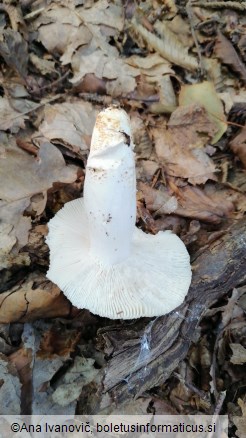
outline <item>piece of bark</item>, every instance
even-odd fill
[[[246,279],[246,219],[244,218],[232,226],[227,233],[214,242],[194,259],[192,264],[193,270],[193,275],[191,287],[185,301],[178,309],[167,315],[150,320],[139,320],[134,323],[125,322],[119,326],[104,328],[99,331],[99,341],[104,342],[104,350],[109,356],[108,364],[103,379],[103,391],[118,405],[140,396],[145,391],[164,382],[186,355],[191,344],[199,334],[199,323],[205,311],[220,298]]]

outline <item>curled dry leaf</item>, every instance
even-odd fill
[[[193,184],[200,184],[204,183],[209,179],[216,180],[215,172],[216,168],[213,162],[205,152],[204,147],[213,136],[216,131],[216,127],[212,121],[207,116],[205,109],[195,105],[180,107],[173,112],[167,127],[161,126],[151,129],[152,134],[154,139],[156,152],[158,157],[162,161],[165,166],[167,173],[171,175],[186,178]]]
[[[20,285],[15,286],[9,290],[0,295],[0,323],[9,323],[19,321],[31,321],[40,318],[44,318],[69,315],[70,311],[70,304],[60,291],[58,287],[48,281],[44,275],[34,273],[29,275],[25,282]]]
[[[82,159],[89,148],[91,135],[95,122],[97,112],[93,106],[88,102],[74,101],[76,102],[65,102],[61,104],[47,105],[44,110],[44,118],[39,128],[40,134],[50,141],[55,141],[63,145],[74,152]]]
[[[213,123],[217,128],[216,132],[211,140],[212,145],[220,139],[227,129],[227,125],[223,107],[221,100],[220,100],[212,82],[206,81],[196,84],[190,85],[186,85],[182,86],[179,98],[179,105],[186,105],[197,104],[204,107],[206,109],[208,117]]]
[[[134,18],[132,21],[132,26],[136,33],[140,34],[150,48],[153,49],[163,57],[163,58],[176,65],[178,65],[187,69],[193,71],[197,69],[198,65],[196,58],[188,54],[188,48],[181,44],[174,33],[170,30],[165,22],[157,21],[154,26],[154,30],[155,30],[157,34],[152,33],[148,30]]]
[[[244,168],[246,168],[246,127],[242,128],[238,135],[230,142],[230,147],[235,154],[238,155],[239,158],[243,164]]]

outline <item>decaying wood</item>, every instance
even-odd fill
[[[193,277],[191,287],[184,304],[170,314],[151,320],[139,320],[134,323],[124,322],[124,325],[118,325],[102,329],[99,334],[99,338],[104,344],[104,351],[109,357],[103,380],[103,390],[118,405],[135,398],[147,390],[164,382],[185,356],[191,344],[199,334],[199,323],[206,309],[211,306],[220,298],[232,289],[246,280],[246,219],[244,218],[231,227],[224,235],[214,242],[195,258],[193,256]]]

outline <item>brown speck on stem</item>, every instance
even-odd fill
[[[129,135],[126,133],[122,131],[120,131],[123,135],[125,139],[125,142],[129,148],[131,141],[130,135]]]

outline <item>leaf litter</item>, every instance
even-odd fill
[[[107,404],[107,413],[122,413],[125,407],[110,406],[107,393],[100,402],[98,392],[106,366],[103,358],[108,349],[96,344],[96,331],[109,323],[72,307],[59,289],[45,278],[45,271],[48,266],[48,249],[44,241],[47,230],[46,223],[64,203],[80,196],[83,188],[84,170],[96,114],[105,105],[112,103],[123,106],[132,118],[138,181],[138,225],[146,231],[153,232],[170,228],[181,235],[192,256],[228,231],[229,225],[243,219],[246,207],[245,194],[245,71],[244,60],[245,19],[241,9],[228,2],[228,9],[221,9],[219,2],[191,5],[191,12],[182,8],[178,1],[126,3],[101,0],[87,3],[70,1],[23,2],[18,5],[4,3],[0,52],[2,58],[0,110],[0,236],[1,241],[0,260],[0,328],[1,374],[4,378],[0,391],[1,413],[53,413],[98,412]],[[223,412],[232,413],[232,424],[239,438],[243,438],[245,418],[245,398],[242,385],[242,368],[245,363],[245,288],[241,284],[231,298],[225,297],[205,313],[198,329],[197,341],[172,375],[156,388],[134,402],[129,394],[130,412],[183,413],[209,413],[217,409],[221,399]],[[143,342],[145,334],[143,329],[137,335]],[[136,342],[135,334],[129,342]]]

